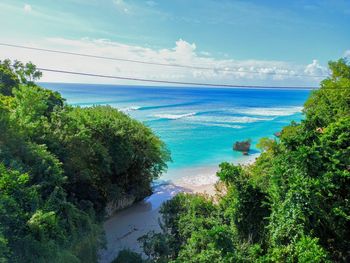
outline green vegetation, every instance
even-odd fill
[[[101,226],[105,211],[106,204],[131,196],[135,200],[140,200],[151,193],[150,182],[159,176],[166,167],[166,163],[169,159],[169,154],[160,140],[149,128],[111,107],[103,106],[87,108],[69,107],[59,93],[41,88],[34,83],[41,75],[34,65],[15,62],[12,66],[10,60],[0,61],[0,262],[97,262],[97,250],[103,243],[103,234]]]
[[[33,82],[42,75],[31,62],[25,65],[18,62],[2,61],[0,65],[0,262],[97,262],[97,250],[104,243],[101,225],[107,204],[128,197],[139,200],[151,193],[150,183],[165,169],[169,154],[162,143],[149,128],[108,106],[85,108],[69,107],[59,93],[41,88]],[[202,195],[180,194],[162,206],[162,233],[151,232],[139,239],[150,262],[350,262],[350,66],[345,59],[329,63],[332,75],[321,83],[321,88],[313,92],[304,107],[305,119],[300,124],[294,123],[284,128],[278,141],[265,138],[259,143],[262,153],[255,163],[249,166],[237,166],[223,162],[217,175],[220,179],[218,195],[214,200]],[[121,252],[115,262],[146,262],[137,254],[127,250]]]
[[[320,89],[313,92],[304,107],[305,119],[300,124],[294,123],[283,129],[279,140],[262,139],[259,145],[263,152],[255,163],[249,166],[237,166],[227,163],[222,163],[217,174],[220,179],[220,191],[214,200],[201,195],[179,194],[161,207],[163,233],[150,233],[140,239],[145,253],[151,262],[269,262],[350,262],[350,256],[350,66],[345,59],[329,63],[332,75],[321,83]]]
[[[141,256],[139,254],[129,250],[124,250],[120,251],[117,258],[110,263],[143,263],[144,261]]]

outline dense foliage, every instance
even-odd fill
[[[199,195],[179,194],[161,207],[163,233],[150,233],[140,239],[145,253],[151,262],[320,262],[350,262],[350,256],[350,66],[345,59],[329,63],[332,75],[322,82],[319,90],[313,91],[304,108],[305,118],[300,124],[294,123],[284,128],[279,140],[263,139],[259,145],[263,152],[254,164],[247,166],[237,166],[227,163],[222,163],[217,174],[220,179],[221,190],[215,200]]]
[[[33,82],[42,76],[33,64],[12,63],[8,60],[0,62],[0,262],[97,262],[97,250],[103,242],[103,235],[100,222],[104,217],[106,204],[131,195],[135,200],[140,200],[151,193],[150,183],[165,169],[169,155],[160,139],[148,128],[115,109],[105,106],[87,108],[69,107],[59,93],[41,88]]]

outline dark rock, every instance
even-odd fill
[[[233,146],[233,148],[234,150],[248,153],[250,148],[251,143],[250,140],[246,140],[248,141],[243,141],[241,142],[237,141]]]

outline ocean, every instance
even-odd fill
[[[122,111],[150,127],[166,144],[171,153],[172,161],[168,165],[168,172],[162,176],[161,180],[174,180],[186,176],[185,170],[198,169],[202,167],[217,167],[222,161],[233,162],[239,162],[260,154],[256,146],[260,138],[265,137],[274,138],[274,133],[279,131],[292,121],[298,122],[303,118],[302,107],[310,93],[309,90],[262,89],[175,87],[124,86],[85,84],[41,83],[41,86],[60,92],[70,105],[83,107],[95,105],[110,105]],[[252,141],[250,156],[243,156],[242,153],[233,151],[232,147],[234,142],[248,139]]]

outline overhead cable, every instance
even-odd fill
[[[227,68],[218,68],[189,65],[170,63],[163,63],[148,61],[137,60],[121,58],[104,56],[89,54],[73,52],[51,49],[46,49],[42,48],[11,44],[7,43],[0,43],[1,46],[4,46],[16,48],[32,50],[46,52],[77,56],[93,58],[98,59],[102,59],[115,61],[135,63],[142,64],[150,65],[171,67],[192,69],[197,70],[205,70],[225,72],[240,73],[262,74],[265,75],[278,75],[294,77],[324,78],[329,76],[327,75],[319,75],[299,74],[280,72],[268,72],[252,70],[237,69]]]
[[[143,78],[127,77],[121,76],[107,75],[92,73],[72,71],[56,69],[39,67],[38,70],[43,71],[50,72],[67,74],[94,77],[99,77],[103,78],[123,80],[156,83],[170,84],[183,85],[197,86],[216,87],[221,87],[242,88],[246,88],[269,89],[305,89],[310,90],[317,89],[317,87],[305,86],[285,86],[253,85],[249,85],[229,84],[207,83],[192,82],[180,81],[175,81],[165,80],[153,79]]]

